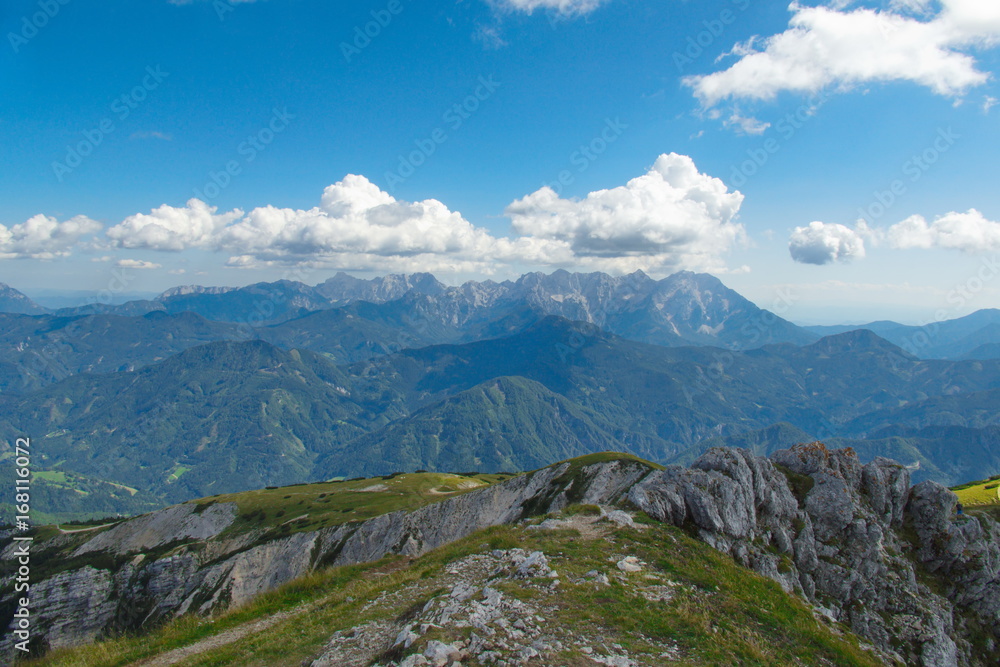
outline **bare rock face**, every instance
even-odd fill
[[[111,575],[108,571],[87,566],[80,569],[55,575],[33,589],[33,595],[45,600],[53,620],[47,635],[51,648],[58,648],[75,645],[82,639],[92,641],[101,635],[105,627],[115,616],[115,604],[109,598],[114,588]],[[6,657],[13,654],[5,652]]]
[[[516,522],[526,516],[560,510],[572,502],[603,504],[614,502],[651,469],[639,461],[615,460],[574,469],[570,463],[554,466],[410,511],[401,511],[335,527],[271,538],[260,530],[228,537],[225,532],[238,515],[235,503],[181,504],[129,520],[95,534],[82,544],[63,534],[36,548],[33,559],[53,565],[59,573],[46,576],[47,566],[38,566],[43,578],[32,585],[34,603],[32,639],[51,648],[83,644],[124,631],[145,628],[188,612],[208,614],[242,603],[322,566],[352,564],[377,560],[389,553],[416,556],[490,526]],[[13,604],[12,579],[0,579],[0,606]],[[10,635],[0,638],[0,652],[10,656]],[[57,564],[66,558],[81,564],[67,569]],[[7,544],[0,557],[9,557],[14,546]]]
[[[237,514],[237,506],[233,503],[216,503],[206,506],[201,512],[199,506],[191,504],[176,505],[159,511],[144,515],[103,532],[77,549],[72,556],[103,551],[120,555],[152,549],[167,543],[189,539],[203,540],[215,537],[233,522]]]
[[[924,482],[912,488],[906,468],[884,458],[862,465],[852,450],[827,450],[820,442],[776,452],[769,461],[738,449],[710,449],[689,468],[673,466],[658,471],[641,462],[623,459],[587,465],[563,463],[419,508],[316,531],[276,535],[262,528],[247,532],[227,530],[238,516],[234,504],[182,505],[132,519],[91,535],[60,535],[36,546],[32,561],[40,580],[33,584],[33,635],[52,647],[76,645],[123,631],[146,628],[186,612],[209,614],[248,600],[319,567],[373,561],[389,553],[417,556],[482,529],[565,508],[574,503],[612,505],[625,501],[656,519],[687,529],[709,544],[810,602],[820,615],[842,622],[885,654],[906,664],[940,667],[999,664],[1000,655],[1000,525],[986,517],[955,515],[956,496],[936,483]],[[542,554],[520,554],[514,567],[547,569]],[[11,579],[0,580],[0,608],[12,606]],[[629,524],[632,517],[611,509],[607,519]],[[619,570],[642,569],[643,564],[624,559]],[[10,557],[9,536],[3,539],[0,557]],[[403,628],[387,627],[375,634],[399,635]],[[444,655],[443,647],[441,651],[421,658],[432,664]],[[0,651],[9,650],[9,638],[0,638]]]
[[[631,489],[628,500],[654,518],[693,530],[703,540],[811,602],[827,616],[843,622],[885,652],[908,664],[932,666],[995,664],[1000,629],[1000,527],[990,519],[955,515],[956,495],[933,482],[924,482],[910,490],[908,470],[884,458],[862,465],[852,450],[827,450],[821,443],[814,443],[776,452],[770,461],[741,450],[709,450],[689,469],[674,467],[652,474]]]

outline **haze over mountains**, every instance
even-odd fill
[[[169,314],[194,313],[214,322],[229,322],[255,328],[278,324],[314,313],[365,303],[389,308],[372,308],[359,305],[354,317],[395,328],[406,324],[417,343],[449,342],[483,335],[482,327],[519,314],[555,315],[590,323],[626,338],[668,346],[713,345],[748,350],[768,343],[787,342],[802,345],[831,334],[866,328],[923,358],[991,358],[991,346],[1000,345],[1000,310],[982,310],[963,318],[917,328],[886,321],[860,325],[799,327],[753,304],[711,275],[682,272],[657,281],[640,271],[618,278],[601,273],[579,274],[560,270],[548,275],[538,273],[526,274],[516,281],[469,282],[459,286],[447,286],[429,274],[393,275],[367,280],[341,273],[315,286],[287,280],[238,288],[190,286],[172,287],[154,300],[134,301],[119,305],[96,304],[50,311],[8,286],[0,288],[0,313],[49,314],[62,318],[101,315],[137,316],[157,312]],[[431,329],[429,337],[418,334]],[[335,314],[334,321],[347,313]]]
[[[561,272],[526,275],[515,282],[480,282],[449,288],[427,274],[360,280],[342,273],[314,287],[289,281],[238,288],[180,287],[149,301],[38,314],[29,300],[7,287],[4,304],[23,312],[0,314],[0,439],[30,433],[41,442],[39,463],[52,473],[44,485],[55,513],[125,512],[208,495],[297,482],[418,469],[508,471],[535,469],[557,460],[603,450],[627,451],[658,462],[689,460],[711,445],[735,444],[766,454],[796,442],[821,438],[837,446],[854,446],[865,459],[890,455],[914,467],[914,477],[956,482],[1000,472],[1000,359],[921,359],[868,329],[804,329],[758,307],[710,276],[683,272],[656,282],[641,272],[622,277]],[[964,340],[989,341],[997,311],[939,324],[933,335],[939,350]],[[914,338],[915,330],[880,322],[872,326],[903,343]]]

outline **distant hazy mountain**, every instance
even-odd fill
[[[253,327],[283,323],[319,311],[362,302],[380,305],[399,302],[393,326],[405,320],[415,338],[437,342],[472,338],[488,324],[519,314],[553,315],[593,324],[629,339],[669,346],[712,345],[734,349],[748,349],[770,343],[785,342],[802,345],[820,337],[758,307],[710,275],[682,272],[657,281],[641,272],[616,277],[601,273],[579,274],[560,270],[548,275],[537,273],[526,274],[516,281],[475,281],[448,288],[430,274],[392,275],[364,281],[341,273],[314,287],[291,281],[258,284],[236,289],[189,286],[170,289],[152,302],[136,302],[120,306],[60,310],[64,316],[94,313],[140,315],[159,309],[169,313],[195,312],[209,320],[231,322]],[[424,336],[419,329],[451,332],[445,338]]]
[[[942,438],[916,442],[908,430],[956,426],[983,430],[996,424],[1000,401],[1000,361],[921,361],[867,331],[845,333],[801,347],[785,343],[746,352],[729,352],[713,347],[669,348],[626,340],[588,324],[549,315],[528,325],[517,317],[517,333],[501,338],[409,349],[343,366],[307,350],[284,351],[263,341],[221,342],[190,348],[147,367],[98,375],[76,374],[26,396],[0,396],[0,444],[23,432],[45,434],[40,464],[146,490],[160,498],[171,500],[338,475],[386,473],[412,466],[436,470],[529,468],[548,458],[608,448],[629,450],[657,460],[669,459],[712,437],[738,437],[757,450],[773,439],[745,435],[783,421],[782,443],[803,437],[888,439],[922,454],[912,457],[943,476],[974,469],[974,455],[948,451]],[[149,315],[148,321],[177,324],[179,316]],[[991,473],[992,458],[983,457],[979,478]],[[356,304],[361,312],[376,305]]]
[[[5,284],[0,283],[0,313],[28,314],[30,315],[43,314],[49,311],[35,302],[19,291]]]
[[[640,271],[627,276],[613,277],[602,273],[580,274],[557,271],[550,275],[538,273],[522,276],[517,282],[494,285],[481,284],[474,294],[478,300],[498,304],[525,303],[547,314],[597,325],[603,329],[630,339],[670,346],[687,345],[714,345],[739,349],[747,349],[774,342],[808,343],[819,337],[757,307],[711,275],[682,272],[657,281]],[[482,297],[484,291],[489,294],[488,300]]]
[[[396,300],[411,292],[416,292],[421,294],[438,295],[448,288],[429,273],[418,273],[407,275],[389,275],[368,280],[356,278],[339,271],[335,276],[316,286],[316,290],[334,305],[341,305],[357,301],[365,301],[375,303],[383,303]]]
[[[113,315],[125,317],[140,317],[153,312],[167,312],[161,302],[150,300],[134,300],[121,304],[113,305],[109,304],[95,303],[79,306],[59,309],[54,312],[56,316],[70,318],[91,315]]]
[[[312,352],[285,352],[261,341],[241,343],[219,342],[190,349],[137,371],[97,375],[78,374],[24,398],[0,400],[0,430],[5,436],[14,433],[39,434],[38,466],[52,466],[146,490],[165,501],[177,501],[204,494],[290,483],[310,478],[317,453],[328,450],[335,442],[353,439],[379,418],[356,416],[365,409],[347,398],[342,374],[331,364]]]
[[[959,357],[961,359],[972,360],[977,359],[981,360],[990,359],[1000,359],[1000,342],[994,342],[981,345],[964,354]]]
[[[167,358],[188,348],[215,341],[240,339],[242,333],[237,324],[210,322],[193,313],[170,314],[154,312],[140,317],[127,317],[119,315],[91,315],[71,317],[0,314],[0,393],[23,393],[31,391],[78,373],[107,373],[124,370],[133,370]]]
[[[809,331],[824,336],[849,331],[865,329],[873,332],[921,358],[930,359],[998,358],[1000,342],[1000,309],[983,309],[964,317],[930,324],[922,327],[904,325],[890,321],[882,321],[861,325],[816,326],[804,327]]]

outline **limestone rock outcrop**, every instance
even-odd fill
[[[238,604],[320,567],[374,561],[389,553],[415,557],[490,526],[509,524],[578,504],[600,504],[602,516],[620,526],[633,526],[633,517],[612,507],[642,511],[650,517],[682,528],[811,604],[819,617],[843,623],[881,652],[905,664],[938,667],[1000,664],[1000,525],[984,513],[956,514],[956,495],[931,481],[911,487],[908,469],[884,458],[862,465],[853,450],[832,450],[816,442],[780,451],[767,460],[740,449],[711,449],[688,468],[671,466],[661,470],[626,457],[588,464],[562,463],[421,507],[318,530],[289,533],[262,528],[235,530],[238,508],[232,503],[185,504],[131,519],[94,533],[57,535],[37,544],[32,557],[39,579],[32,584],[34,634],[52,648],[80,644],[128,630],[144,629],[189,611],[206,615]],[[0,580],[0,609],[10,609],[13,602],[11,575]],[[516,566],[546,568],[541,555],[525,554]],[[624,558],[616,567],[623,572],[643,572],[644,563]],[[0,536],[0,558],[9,559],[15,547],[9,535]],[[538,523],[538,531],[561,526],[560,520]],[[423,659],[439,663],[447,647]],[[396,636],[401,628],[382,628]]]
[[[883,651],[908,664],[938,667],[995,663],[1000,629],[1000,527],[990,518],[955,514],[956,494],[930,481],[911,488],[907,469],[884,458],[862,465],[853,450],[829,450],[819,442],[776,452],[769,461],[737,449],[710,449],[688,469],[673,466],[652,474],[629,490],[628,501],[654,518],[688,528],[717,549],[731,555],[739,563],[779,582],[788,591],[800,594],[824,615],[842,622]]]
[[[560,464],[409,511],[401,511],[321,530],[271,538],[264,530],[227,534],[238,510],[232,503],[178,505],[122,522],[73,547],[79,536],[60,535],[36,546],[33,557],[40,580],[33,584],[33,637],[51,648],[78,645],[128,630],[142,629],[190,611],[207,614],[240,604],[322,566],[344,565],[373,561],[391,553],[415,557],[489,526],[511,523],[530,515],[558,511],[572,502],[606,504],[618,499],[651,469],[642,462],[615,460],[574,469],[570,463]],[[12,607],[14,598],[12,576],[0,580],[0,606]],[[7,537],[0,552],[0,560],[9,560],[16,546]],[[0,653],[12,656],[10,634],[0,639]]]

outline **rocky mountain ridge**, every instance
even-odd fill
[[[933,666],[994,664],[1000,654],[1000,526],[987,515],[955,515],[955,494],[930,481],[910,488],[907,469],[883,458],[863,466],[851,450],[831,451],[816,443],[783,450],[766,460],[741,450],[710,449],[689,468],[674,466],[661,470],[632,457],[592,456],[555,465],[409,511],[389,513],[362,522],[291,534],[226,533],[237,517],[232,504],[204,502],[182,505],[124,522],[90,536],[58,535],[38,547],[60,566],[32,589],[41,609],[35,622],[51,647],[73,645],[123,630],[147,627],[185,611],[207,613],[240,603],[317,567],[372,561],[387,553],[418,555],[491,525],[508,524],[582,503],[642,511],[657,521],[675,525],[808,601],[819,613],[852,629],[884,654],[907,664]],[[6,611],[10,606],[9,577],[4,582]]]
[[[527,307],[542,315],[555,315],[593,324],[624,337],[662,345],[718,344],[740,350],[780,341],[803,345],[820,337],[754,305],[713,276],[683,271],[657,281],[640,271],[628,275],[613,276],[599,272],[584,274],[558,270],[551,274],[528,273],[513,281],[470,281],[458,286],[447,286],[428,273],[390,275],[366,280],[340,273],[316,286],[290,280],[255,284],[239,288],[223,287],[181,286],[165,291],[153,301],[137,301],[117,306],[94,305],[55,311],[59,317],[105,314],[139,316],[158,311],[169,313],[194,312],[212,321],[237,323],[252,328],[283,323],[316,312],[363,302],[381,305],[404,300],[410,323],[417,327],[447,327],[463,333]],[[433,341],[450,342],[458,336]]]

